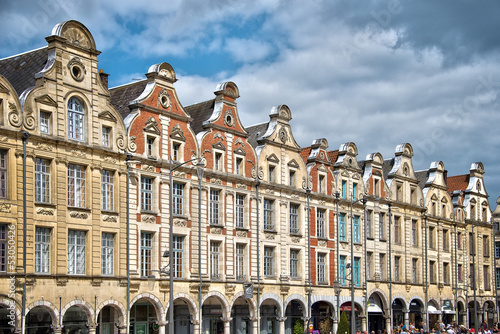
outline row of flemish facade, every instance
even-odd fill
[[[339,309],[350,310],[350,283],[354,284],[358,328],[369,330],[387,328],[393,323],[426,322],[425,305],[427,301],[430,325],[440,320],[471,324],[475,318],[466,313],[472,304],[471,273],[477,273],[476,299],[481,320],[489,321],[495,298],[491,214],[483,181],[484,166],[474,163],[469,174],[448,178],[442,162],[433,162],[428,170],[415,172],[412,164],[413,150],[410,144],[397,145],[393,159],[384,160],[380,153],[373,153],[360,162],[355,143],[341,144],[338,150],[328,151],[327,139],[316,139],[310,147],[301,148],[294,139],[290,123],[293,114],[285,104],[272,108],[267,122],[246,128],[241,124],[237,109],[238,88],[232,81],[217,85],[214,99],[191,106],[182,106],[175,91],[176,73],[167,62],[150,66],[145,79],[107,90],[107,75],[98,71],[96,45],[88,29],[74,20],[55,26],[47,47],[0,61],[1,160],[5,191],[0,208],[2,233],[6,248],[9,228],[15,226],[16,268],[0,267],[6,277],[16,272],[16,323],[19,329],[26,314],[25,327],[52,326],[53,331],[127,332],[127,312],[132,332],[166,332],[170,302],[169,272],[174,278],[175,333],[253,332],[283,333],[308,317],[316,329],[323,325],[336,330]],[[27,194],[26,310],[22,312],[23,265],[23,191]],[[27,185],[23,188],[23,131],[27,131]],[[5,293],[0,301],[4,317],[12,300]],[[130,286],[127,290],[127,253],[130,261]],[[201,180],[194,164],[200,160],[203,164]],[[1,279],[1,292],[10,289],[8,280]],[[33,68],[18,70],[27,59]],[[173,220],[173,240],[169,240],[171,216]],[[253,293],[245,295],[245,288],[252,284]],[[391,323],[390,299],[393,306]]]

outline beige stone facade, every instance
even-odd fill
[[[96,43],[88,30],[79,22],[68,21],[55,26],[45,48],[0,60],[0,248],[0,331],[114,333],[162,334],[168,332],[172,304],[175,333],[292,333],[292,328],[310,325],[323,332],[336,331],[340,311],[351,314],[351,296],[354,292],[356,328],[366,330],[389,329],[394,325],[435,326],[439,321],[472,324],[484,321],[491,325],[495,319],[495,272],[492,218],[483,179],[484,165],[474,162],[468,174],[448,177],[443,162],[432,162],[427,170],[415,171],[412,164],[413,148],[407,143],[396,146],[393,158],[376,152],[360,160],[356,143],[348,142],[331,151],[327,140],[321,137],[304,149],[294,140],[292,112],[287,105],[273,107],[266,122],[246,128],[240,121],[237,100],[240,94],[237,84],[228,81],[217,86],[212,100],[184,107],[175,90],[176,73],[168,63],[153,64],[143,80],[108,90],[106,74],[98,70]]]

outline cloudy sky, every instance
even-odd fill
[[[387,159],[393,157],[395,146],[408,141],[415,150],[414,165],[416,170],[427,169],[432,161],[443,161],[450,175],[467,174],[472,162],[481,161],[485,166],[486,187],[493,209],[500,192],[499,115],[500,69],[500,1],[444,0],[357,1],[347,0],[250,0],[246,1],[212,0],[159,0],[155,1],[117,0],[104,1],[94,0],[0,0],[0,58],[47,45],[43,37],[50,35],[53,25],[73,18],[86,25],[94,36],[99,50],[99,67],[110,74],[110,87],[142,78],[151,64],[165,61],[172,65],[179,79],[176,86],[182,104],[187,105],[212,98],[217,82],[234,81],[240,89],[239,110],[243,124],[247,126],[266,121],[273,105],[287,104],[292,112],[292,126],[296,139],[301,146],[308,146],[317,138],[326,137],[332,150],[347,142],[356,142],[360,161],[369,153],[379,152]]]

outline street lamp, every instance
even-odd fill
[[[336,301],[337,305],[335,314],[337,327],[335,330],[337,331],[338,327],[338,323],[340,320],[340,298],[339,300],[340,292],[340,255],[339,251],[340,247],[340,235],[339,206],[340,192],[336,191],[334,194],[336,199],[336,255],[336,279],[334,283],[334,290],[336,297]]]
[[[364,207],[364,220],[366,220],[366,208],[367,198],[363,197],[357,200],[354,200],[354,194],[351,192],[350,216],[351,222],[351,240],[350,244],[351,258],[351,334],[356,333],[355,318],[355,312],[354,291],[355,279],[353,269],[354,271],[354,227],[353,210],[353,206],[355,203],[362,202]],[[358,239],[359,237],[359,220],[358,222]],[[359,275],[359,266],[358,268],[358,277]],[[359,281],[359,276],[358,278]]]
[[[428,216],[426,207],[423,209],[424,221],[424,233],[425,245],[424,244],[425,255],[425,303],[426,327],[426,331],[429,332],[429,324],[428,303],[428,280],[429,282],[428,273],[428,229],[427,220]]]
[[[199,169],[204,166],[203,162],[204,158],[194,158],[183,163],[178,164],[174,165],[175,162],[170,158],[169,169],[169,210],[170,210],[169,214],[170,218],[169,223],[169,244],[170,252],[172,252],[173,238],[173,201],[172,197],[173,193],[173,179],[172,174],[174,170],[186,164],[191,162],[196,161],[196,165]],[[173,282],[173,271],[171,265],[170,269],[169,282],[169,297],[170,301],[169,316],[169,334],[174,334],[174,305]],[[170,261],[172,264],[172,255]]]

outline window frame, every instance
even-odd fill
[[[35,202],[47,204],[51,203],[51,161],[47,159],[37,157],[35,160]]]
[[[327,270],[326,272],[327,264],[327,255],[326,253],[318,252],[317,255],[317,259],[316,263],[317,269],[317,280],[318,284],[327,284]]]
[[[101,274],[104,276],[114,276],[114,245],[115,233],[103,232],[101,235]]]
[[[172,193],[172,203],[173,205],[172,210],[172,214],[175,215],[182,216],[184,213],[184,192],[185,184],[178,182],[173,182]]]
[[[7,198],[8,190],[7,188],[8,186],[7,178],[8,174],[8,166],[7,162],[8,158],[7,155],[8,155],[7,150],[3,149],[0,149],[0,198]]]
[[[40,133],[43,134],[50,134],[50,124],[51,114],[53,113],[44,110],[40,110],[39,119],[39,125]]]
[[[184,243],[185,237],[181,235],[173,235],[172,256],[172,264],[170,270],[172,274],[174,279],[179,279],[183,278],[184,256]]]
[[[147,231],[141,231],[140,236],[140,277],[149,277],[152,273],[153,257],[154,251],[153,253],[154,243],[154,233]]]
[[[345,223],[346,213],[341,212],[340,214],[339,212],[339,241],[345,242],[346,240],[346,227]]]
[[[76,140],[81,142],[85,142],[85,106],[82,100],[75,96],[69,98],[67,105],[68,129],[68,138],[72,140]],[[80,106],[78,107],[74,106]]]
[[[300,250],[296,249],[290,249],[290,278],[293,279],[299,279],[299,272]]]
[[[274,247],[266,246],[264,246],[264,270],[263,272],[265,277],[274,277]]]
[[[69,229],[68,232],[68,256],[67,261],[68,271],[68,275],[85,275],[86,271],[86,231],[80,230],[73,230]],[[74,247],[72,251],[70,249],[71,245]],[[81,257],[83,254],[83,260]]]
[[[290,203],[289,208],[289,233],[292,235],[299,235],[300,233],[299,219],[300,205],[295,203]]]
[[[219,189],[215,189],[211,188],[209,191],[209,219],[210,225],[214,225],[219,226],[221,225],[220,218],[220,204],[221,190]]]
[[[326,218],[327,214],[326,213],[326,209],[318,208],[317,207],[316,214],[316,235],[318,239],[327,239],[327,223]]]
[[[86,166],[81,165],[77,164],[69,163],[68,166],[68,206],[72,207],[85,208],[86,206]],[[74,189],[72,191],[72,185]]]
[[[236,243],[235,250],[235,276],[237,281],[245,281],[246,279],[245,266],[245,256],[246,244],[240,243]]]
[[[153,192],[154,187],[154,183],[155,181],[153,177],[142,175],[141,178],[140,190],[141,202],[141,211],[146,212],[153,212],[153,208],[154,208],[153,204],[154,190]]]
[[[103,125],[101,129],[102,145],[102,146],[110,148],[111,146],[111,127]]]
[[[106,211],[114,211],[114,172],[106,169],[102,169],[101,172],[101,210]]]
[[[245,195],[237,193],[236,195],[235,193],[235,214],[234,218],[235,220],[235,227],[238,228],[245,228]]]
[[[263,207],[264,212],[263,219],[263,229],[266,231],[274,231],[274,222],[273,218],[274,214],[274,200],[269,199],[265,198],[264,200]]]
[[[210,240],[210,276],[211,280],[216,281],[220,281],[221,279],[220,268],[220,264],[221,260],[220,257],[220,253],[221,241],[214,240]]]
[[[35,231],[35,274],[50,274],[50,257],[51,235],[51,229],[46,227],[36,226]]]

